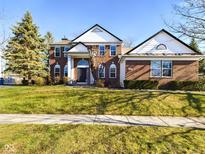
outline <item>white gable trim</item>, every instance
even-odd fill
[[[87,47],[82,43],[79,43],[69,49],[67,52],[68,53],[88,53],[89,51]]]
[[[108,43],[106,42],[115,43],[122,43],[122,40],[117,37],[99,25],[95,24],[97,25],[95,25],[83,33],[73,40],[73,42],[94,43]],[[97,31],[94,29],[98,29]]]
[[[192,49],[186,44],[168,32],[163,29],[146,40],[128,52],[127,54],[154,54],[190,54],[201,54],[199,53],[198,53]],[[157,49],[157,46],[161,44],[164,44],[166,47],[166,49],[162,50]]]

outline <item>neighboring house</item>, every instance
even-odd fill
[[[70,41],[64,38],[62,41],[51,44],[50,57],[50,69],[51,77],[53,80],[57,77],[61,78],[68,77],[68,81],[73,84],[92,84],[99,80],[99,79],[104,80],[106,85],[115,87],[121,85],[123,88],[123,80],[159,80],[161,84],[165,83],[172,80],[198,80],[198,62],[202,55],[174,36],[165,30],[160,31],[134,48],[126,52],[126,50],[123,46],[123,41],[99,25],[96,24],[76,38]]]

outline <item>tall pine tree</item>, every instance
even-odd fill
[[[54,38],[51,32],[47,32],[45,36],[44,37],[45,50],[44,53],[46,57],[45,61],[46,67],[46,71],[48,72],[47,77],[47,83],[51,82],[50,81],[50,69],[49,65],[50,67],[49,62],[49,56],[50,44],[54,42]]]
[[[47,73],[45,67],[46,67],[45,62],[44,63],[46,56],[42,53],[45,49],[44,41],[41,37],[38,31],[38,27],[33,23],[32,17],[30,12],[26,12],[21,22],[18,22],[12,29],[13,37],[11,37],[4,53],[4,57],[6,61],[6,65],[7,69],[5,70],[18,74],[27,79],[31,84],[31,80],[38,76],[42,77],[46,76]]]
[[[199,72],[205,74],[205,61],[203,58],[200,62],[199,60]],[[194,38],[192,38],[190,44],[191,47],[195,50],[200,52],[200,50],[197,43]]]

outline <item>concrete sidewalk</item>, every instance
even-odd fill
[[[130,116],[108,115],[81,115],[51,114],[0,114],[0,124],[100,124],[104,125],[135,126],[139,126],[137,125],[146,126],[158,126],[179,127],[185,127],[198,128],[205,129],[205,118],[203,117],[178,117],[156,116]]]

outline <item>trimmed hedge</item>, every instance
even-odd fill
[[[204,80],[198,81],[171,81],[163,85],[159,85],[159,83],[156,79],[155,81],[151,80],[124,80],[124,87],[128,89],[154,89],[171,90],[176,90],[193,91],[205,91],[205,82]]]
[[[156,81],[148,80],[124,80],[124,87],[130,89],[157,89],[159,83],[157,82],[159,81],[154,80]]]
[[[178,90],[193,91],[205,91],[205,81],[171,81],[167,83],[167,84],[159,86],[159,89],[170,90]]]

